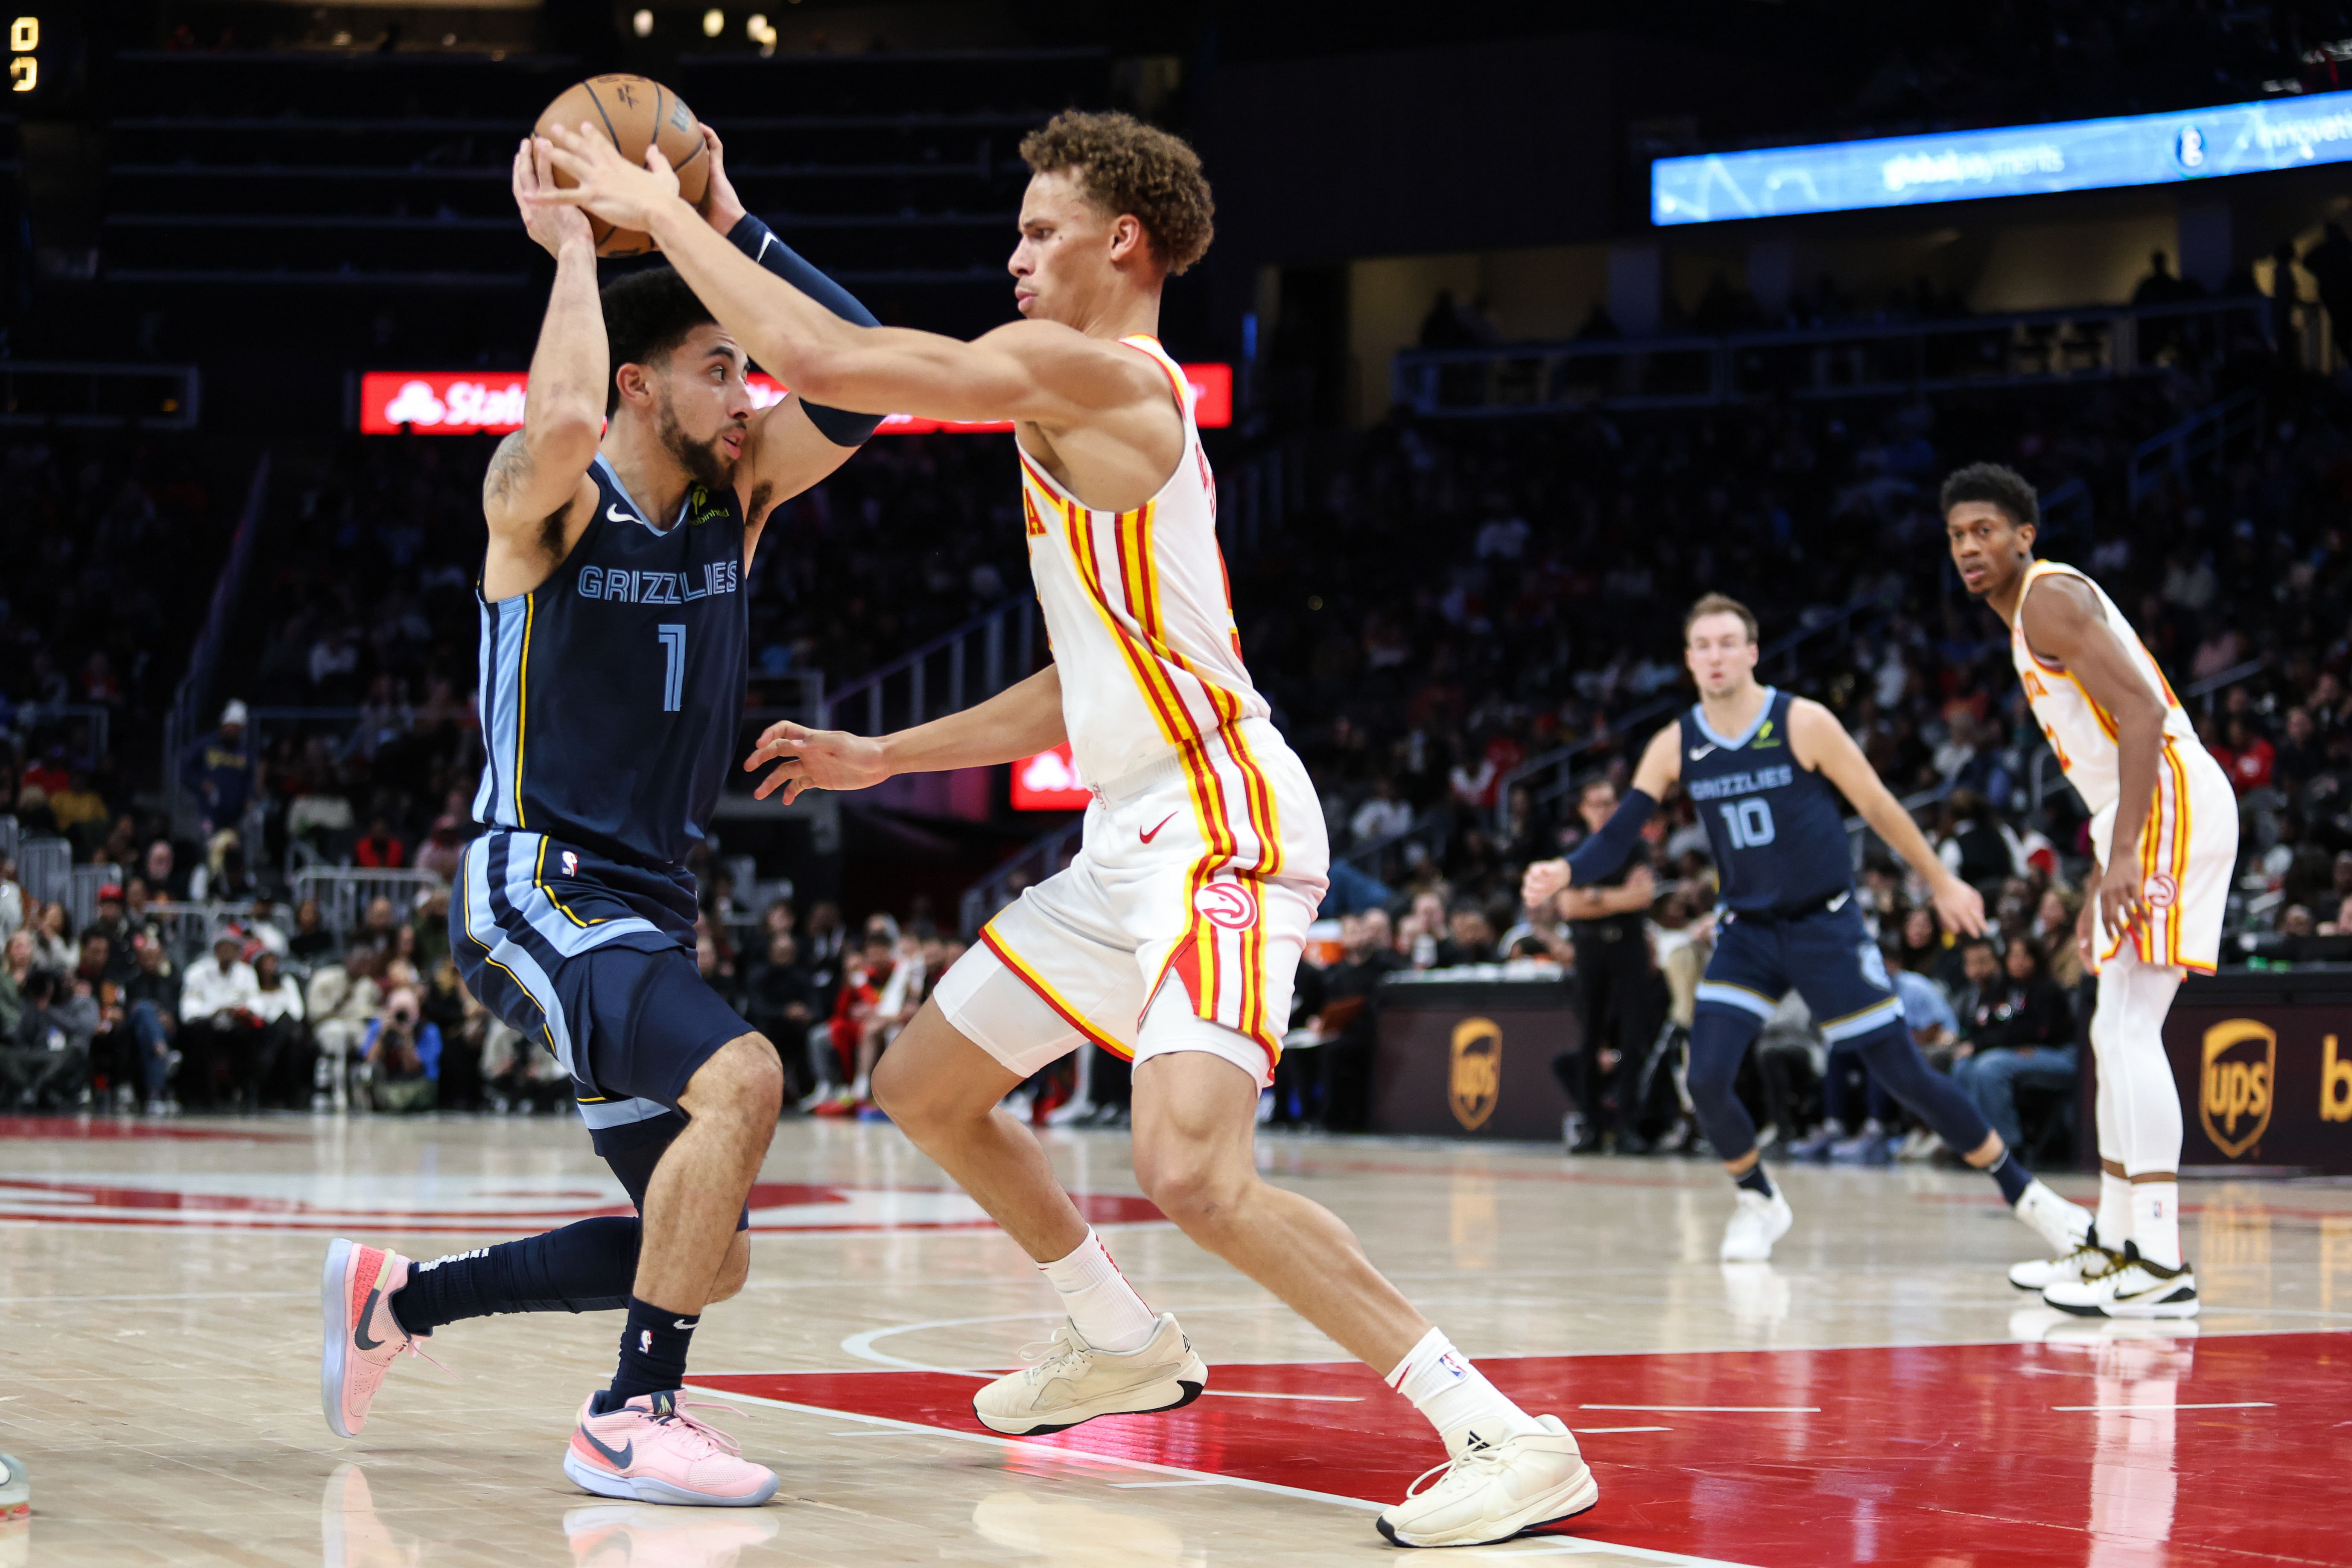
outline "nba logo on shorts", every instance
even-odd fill
[[[2177,882],[2169,874],[2158,873],[2147,879],[2144,885],[2143,895],[2147,904],[2154,909],[2160,910],[2171,908],[2178,900],[2179,889]]]
[[[561,859],[562,872],[567,877],[576,877],[578,870],[578,857],[576,852],[566,850],[562,853]]]
[[[1255,924],[1259,916],[1258,901],[1251,889],[1238,881],[1225,881],[1206,885],[1194,895],[1194,908],[1214,924],[1224,930],[1244,931]]]

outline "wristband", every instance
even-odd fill
[[[879,326],[878,321],[855,296],[793,250],[757,216],[747,213],[729,233],[728,239],[753,260],[842,319],[864,327]],[[816,404],[803,397],[802,405],[812,424],[834,444],[849,447],[862,445],[878,427],[884,416],[853,413]]]

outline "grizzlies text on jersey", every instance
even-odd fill
[[[701,840],[732,761],[745,698],[748,604],[740,584],[746,529],[733,493],[692,487],[672,525],[656,529],[600,452],[589,472],[598,489],[596,514],[567,557],[537,589],[481,606],[481,723],[488,760],[473,811],[484,827],[530,830],[648,868],[678,867]]]
[[[1706,826],[1721,880],[1721,902],[1735,911],[1759,913],[1792,910],[1826,902],[1852,887],[1850,851],[1838,793],[1825,778],[1794,760],[1790,733],[1790,697],[1768,687],[1764,707],[1746,734],[1727,738],[1711,728],[1696,704],[1680,719],[1681,780]]]

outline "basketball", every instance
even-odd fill
[[[596,76],[576,83],[556,98],[538,118],[533,133],[543,136],[551,123],[575,128],[583,122],[602,128],[628,160],[642,164],[648,142],[656,143],[679,176],[682,195],[690,202],[700,203],[709,175],[699,123],[693,112],[675,92],[643,76],[618,73]],[[656,247],[646,232],[618,228],[590,214],[599,258],[624,258],[650,254]],[[556,171],[555,183],[562,188],[577,184],[569,174]]]

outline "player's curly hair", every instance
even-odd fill
[[[1181,274],[1203,256],[1213,237],[1213,200],[1196,153],[1182,140],[1121,112],[1065,110],[1023,140],[1018,152],[1034,174],[1075,172],[1088,196],[1113,215],[1131,215],[1139,222],[1153,250],[1171,274]]]
[[[2008,515],[2014,526],[2040,526],[2038,494],[2034,487],[2014,469],[1998,463],[1979,462],[1954,470],[1943,483],[1939,500],[1939,511],[1947,517],[1957,505],[1973,501],[1993,505]]]
[[[632,271],[604,286],[599,294],[608,340],[610,369],[615,373],[625,363],[656,366],[697,328],[715,318],[677,271],[666,265]],[[616,378],[607,384],[607,418],[616,411],[620,400]]]

